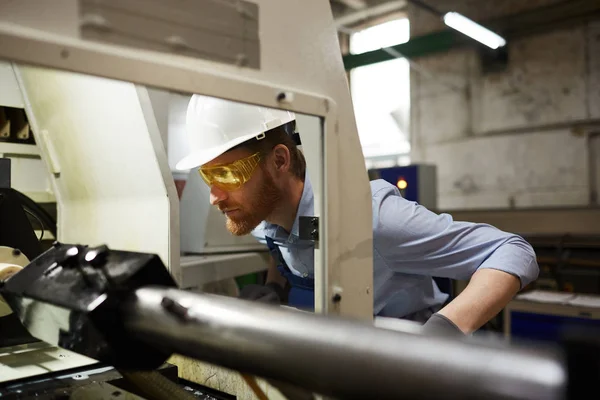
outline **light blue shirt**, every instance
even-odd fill
[[[531,246],[520,236],[502,231],[487,224],[454,221],[449,214],[437,214],[414,202],[404,199],[396,187],[383,180],[371,181],[373,225],[374,315],[403,318],[426,311],[436,312],[447,299],[448,295],[440,291],[431,277],[444,277],[466,281],[477,269],[488,268],[503,271],[518,277],[522,288],[537,278],[539,271],[535,254]],[[252,233],[261,243],[266,243],[265,236],[271,237],[279,247],[286,263],[295,275],[306,277],[314,277],[314,243],[299,238],[299,216],[313,216],[314,200],[311,184],[307,176],[294,224],[291,233],[279,226],[263,221]]]

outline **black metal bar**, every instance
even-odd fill
[[[8,158],[0,158],[0,188],[7,189],[11,189],[11,160]]]

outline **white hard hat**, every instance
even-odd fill
[[[187,170],[198,167],[212,160],[235,146],[253,138],[259,139],[264,132],[295,120],[295,116],[292,112],[247,104],[201,95],[193,95],[188,105],[186,121],[187,136],[189,140],[190,153],[176,164],[176,170]]]

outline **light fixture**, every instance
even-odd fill
[[[396,186],[401,190],[407,189],[408,183],[402,176],[397,182]]]
[[[450,27],[472,38],[493,49],[497,49],[506,45],[506,40],[499,35],[466,17],[456,12],[449,12],[443,15],[444,23]]]

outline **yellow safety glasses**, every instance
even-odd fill
[[[201,167],[198,171],[206,183],[210,186],[217,186],[223,190],[230,191],[238,189],[250,179],[259,163],[261,158],[260,151],[250,156],[236,161],[230,164],[218,165],[207,167]]]

